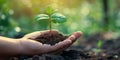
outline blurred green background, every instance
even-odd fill
[[[59,12],[63,14],[67,17],[67,22],[59,24],[53,24],[53,25],[52,29],[56,29],[65,34],[70,34],[76,31],[81,31],[85,34],[82,36],[86,37],[99,33],[105,33],[103,34],[107,39],[115,38],[119,37],[120,33],[120,0],[0,0],[0,35],[3,36],[11,37],[22,36],[25,34],[32,32],[41,30],[45,30],[49,29],[47,21],[39,21],[39,22],[35,20],[34,19],[35,16],[41,13],[45,13],[45,8],[48,6],[50,6],[55,9]]]

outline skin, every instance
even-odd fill
[[[40,54],[38,55],[47,53],[50,54],[54,54],[63,50],[67,48],[73,44],[82,34],[81,32],[77,32],[73,33],[73,34],[63,41],[51,46],[52,45],[44,44],[43,44],[35,40],[34,39],[39,36],[45,33],[50,32],[49,30],[44,30],[46,31],[39,31],[31,33],[26,35],[22,38],[18,39],[9,38],[0,36],[0,49],[1,47],[0,52],[0,58],[1,56],[0,60],[5,60],[4,58],[12,57],[12,56],[27,55],[33,55]],[[57,32],[59,31],[53,30],[51,31]]]

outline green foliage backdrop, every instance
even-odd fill
[[[13,37],[18,34],[23,33],[23,34],[35,31],[41,30],[45,30],[49,29],[48,26],[48,21],[44,21],[44,20],[39,22],[35,20],[34,19],[35,16],[41,13],[45,13],[45,7],[50,6],[55,9],[59,12],[63,14],[67,17],[67,22],[60,24],[53,24],[53,29],[57,29],[62,32],[66,34],[68,34],[77,31],[81,31],[85,34],[83,35],[88,35],[101,32],[107,31],[111,31],[118,34],[120,31],[120,16],[120,7],[119,0],[108,0],[108,4],[109,10],[108,15],[109,13],[109,19],[108,30],[104,30],[103,26],[103,18],[104,14],[103,9],[103,4],[102,0],[0,0],[0,35],[11,37]]]

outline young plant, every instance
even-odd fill
[[[56,11],[52,9],[54,8],[48,7],[46,9],[46,14],[40,14],[36,16],[36,20],[39,21],[44,20],[48,20],[49,21],[49,25],[50,31],[51,33],[52,27],[52,22],[55,23],[62,23],[66,21],[66,16],[65,16],[60,13],[54,12]]]
[[[93,51],[97,53],[97,54],[101,52],[101,50],[102,52],[101,47],[103,43],[100,39],[97,43],[97,48],[94,48]]]
[[[103,43],[100,39],[97,44],[97,47],[100,49]]]

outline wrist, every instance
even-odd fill
[[[21,50],[21,45],[19,43],[19,39],[16,39],[4,37],[0,36],[0,48],[2,48],[0,51],[0,55],[3,56],[15,56],[20,54],[22,49]]]

